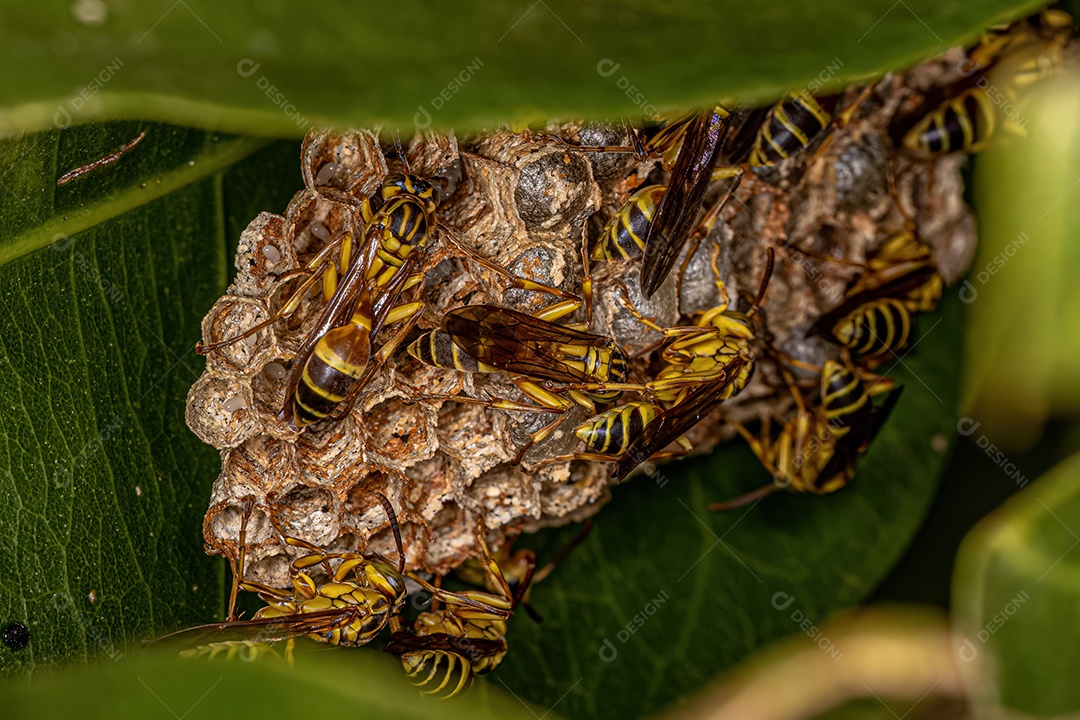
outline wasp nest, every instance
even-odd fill
[[[442,574],[477,553],[473,517],[482,516],[493,546],[521,533],[583,519],[596,513],[611,495],[610,466],[592,462],[563,463],[536,470],[535,462],[579,447],[572,430],[585,416],[580,407],[554,436],[535,446],[519,467],[509,463],[531,432],[551,421],[551,415],[504,411],[425,395],[521,398],[502,374],[471,376],[427,367],[400,350],[383,364],[346,418],[296,431],[278,418],[291,361],[325,306],[321,285],[315,282],[294,313],[208,355],[205,371],[188,395],[188,424],[201,438],[221,451],[222,466],[203,526],[209,551],[235,556],[245,497],[255,496],[257,512],[273,504],[289,533],[322,547],[394,553],[386,516],[373,494],[385,493],[399,513],[408,568]],[[634,355],[636,377],[646,377],[661,336],[641,325],[614,297],[621,283],[638,309],[664,326],[686,323],[690,315],[718,304],[713,247],[721,248],[715,263],[735,305],[756,294],[770,246],[778,256],[762,312],[773,343],[792,356],[817,364],[837,355],[836,347],[804,335],[815,319],[836,305],[855,269],[794,250],[862,260],[875,244],[915,220],[918,235],[932,247],[946,281],[953,281],[967,268],[974,246],[974,223],[961,199],[960,156],[915,162],[901,158],[887,132],[890,122],[911,94],[912,79],[883,84],[850,122],[803,156],[745,177],[715,226],[690,258],[681,258],[665,285],[648,301],[640,295],[637,262],[592,263],[596,290],[592,331],[612,336]],[[434,134],[414,139],[407,152],[409,171],[420,176],[441,173],[456,185],[437,209],[440,227],[428,251],[443,259],[424,277],[422,329],[436,327],[444,310],[482,301],[533,312],[556,298],[536,292],[508,288],[504,278],[455,251],[455,241],[516,274],[574,293],[582,286],[581,242],[595,240],[605,222],[647,176],[661,177],[657,162],[628,154],[580,152],[549,137],[498,131],[458,139]],[[331,238],[347,233],[362,238],[357,209],[388,172],[387,154],[374,133],[312,132],[302,146],[303,187],[282,215],[260,214],[242,234],[236,258],[237,278],[203,321],[206,342],[234,336],[271,317],[305,279],[302,269]],[[745,421],[771,414],[786,402],[775,369],[762,361],[748,388],[723,406],[723,418]],[[287,556],[268,524],[259,514],[248,528],[249,577],[280,586],[288,585]],[[573,123],[546,128],[573,144],[625,144],[627,132],[619,125]],[[705,452],[731,435],[718,411],[689,434],[697,452]],[[945,63],[921,68],[915,80],[926,85],[942,82]]]

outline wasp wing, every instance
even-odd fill
[[[681,249],[689,237],[698,214],[722,145],[722,140],[730,120],[730,115],[722,116],[714,110],[698,114],[690,121],[683,135],[682,145],[671,173],[668,189],[659,203],[652,222],[646,234],[641,273],[641,288],[647,299],[652,296],[664,281],[672,268]]]
[[[476,360],[504,371],[557,382],[585,383],[597,380],[586,373],[569,365],[561,359],[560,346],[577,345],[604,348],[612,344],[609,338],[570,329],[511,309],[490,305],[474,305],[451,310],[443,316],[442,327],[461,348]]]
[[[723,398],[725,392],[735,380],[748,360],[738,356],[726,365],[724,375],[716,380],[703,384],[691,392],[684,401],[670,408],[659,415],[648,425],[615,466],[611,477],[619,483],[641,464],[676,440],[708,415]]]
[[[357,619],[358,609],[355,605],[307,613],[297,613],[273,617],[265,617],[199,625],[172,633],[153,640],[152,644],[182,644],[188,646],[195,646],[228,641],[253,641],[270,643],[311,634],[320,635],[345,626]]]

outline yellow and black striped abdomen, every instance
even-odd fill
[[[622,455],[662,410],[657,405],[641,402],[634,402],[614,408],[591,418],[575,429],[576,436],[593,452],[608,455]]]
[[[907,343],[910,335],[912,320],[911,314],[903,301],[891,298],[884,298],[865,303],[837,322],[833,329],[833,334],[839,343],[859,355],[870,358],[883,356],[904,347]]]
[[[445,331],[433,330],[422,335],[407,347],[407,352],[411,355],[425,364],[444,369],[473,373],[480,372],[489,373],[498,372],[497,368],[479,362],[462,350]]]
[[[775,164],[806,148],[820,132],[830,124],[831,116],[809,92],[803,91],[791,94],[771,110],[757,135],[750,157],[750,164],[754,166],[767,166]]]
[[[824,365],[821,380],[821,407],[830,428],[850,428],[854,422],[865,413],[861,412],[868,406],[869,398],[860,379],[854,372],[838,362],[831,360]]]
[[[306,363],[295,392],[294,401],[295,424],[299,427],[327,418],[344,399],[365,370],[370,356],[370,344],[367,332],[356,325],[350,324],[329,330],[317,343]]]
[[[652,185],[639,190],[630,197],[617,211],[604,228],[592,252],[591,258],[598,261],[610,261],[620,259],[635,259],[643,254],[648,230],[660,201],[668,188],[664,185]]]
[[[982,149],[993,134],[996,121],[995,106],[982,88],[973,87],[940,105],[919,121],[904,137],[904,147],[916,152],[931,154],[946,154],[959,151],[974,152]]]

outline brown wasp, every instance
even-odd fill
[[[557,137],[544,136],[582,152],[634,152],[642,161],[659,156],[664,167],[670,169],[670,177],[666,186],[650,186],[641,190],[619,209],[605,230],[594,253],[595,260],[625,254],[636,257],[638,247],[642,250],[641,288],[646,298],[651,297],[664,282],[695,227],[707,189],[714,180],[734,177],[736,186],[743,171],[736,167],[716,167],[731,123],[731,113],[718,105],[711,110],[696,113],[668,123],[647,141],[631,128],[629,146],[574,146]],[[625,237],[627,230],[640,235],[631,241]],[[727,190],[729,197],[734,191],[734,185]]]

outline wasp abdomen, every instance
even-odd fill
[[[636,259],[644,253],[645,239],[659,203],[668,188],[663,185],[652,185],[639,190],[630,197],[616,212],[604,228],[591,255],[592,259],[600,261],[608,261],[620,259]]]
[[[766,166],[775,164],[806,148],[820,132],[826,128],[831,121],[831,116],[810,93],[804,92],[793,93],[774,107],[760,130],[751,153],[750,164],[756,166]]]
[[[867,357],[879,357],[903,347],[907,343],[911,328],[911,314],[903,301],[891,298],[883,298],[863,304],[847,315],[836,324],[833,333],[837,340],[855,353]]]
[[[370,356],[369,339],[365,331],[356,325],[350,324],[328,331],[317,343],[305,366],[295,393],[295,422],[299,427],[327,418],[344,399],[365,370]]]

